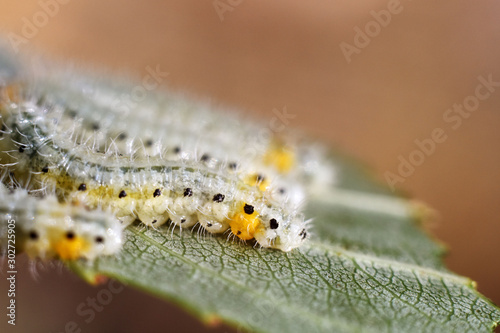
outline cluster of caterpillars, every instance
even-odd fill
[[[134,119],[119,118],[111,108],[97,98],[86,97],[81,91],[77,103],[72,106],[69,98],[79,94],[79,86],[67,88],[62,80],[54,85],[53,78],[43,78],[34,83],[16,82],[1,88],[0,105],[1,116],[0,167],[30,190],[42,190],[57,198],[52,204],[93,211],[106,210],[109,218],[124,227],[137,220],[150,227],[157,228],[169,221],[181,228],[190,228],[198,224],[210,234],[224,233],[242,240],[255,239],[260,246],[288,251],[299,246],[307,237],[307,223],[300,211],[300,203],[305,196],[303,187],[293,174],[304,169],[295,157],[297,152],[292,144],[279,142],[283,139],[271,139],[265,143],[248,141],[256,127],[253,123],[225,134],[230,143],[193,137],[199,129],[198,125],[183,124],[185,133],[177,129],[179,122],[165,123],[167,130],[154,128],[155,119],[150,119],[141,124],[142,128],[152,126],[143,136],[133,129],[125,131],[128,126],[133,127]],[[94,237],[93,242],[79,234],[79,228],[56,224],[50,232],[30,231],[26,233],[29,243],[46,245],[28,247],[32,256],[56,256],[64,259],[95,258],[98,248],[104,249],[105,236]],[[263,151],[257,156],[237,155],[242,148],[252,144]],[[203,131],[220,131],[220,117],[214,112],[214,119]],[[66,219],[80,225],[81,215],[66,209]],[[63,235],[64,241],[49,241],[41,235]],[[34,209],[33,222],[39,220],[43,214]],[[159,108],[158,118],[164,119],[165,110]],[[92,223],[85,223],[87,229],[92,229]],[[199,155],[199,150],[211,152]],[[187,112],[196,113],[191,106]],[[38,223],[40,229],[44,223]]]

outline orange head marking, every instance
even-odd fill
[[[254,235],[257,229],[260,225],[260,221],[258,215],[253,206],[245,203],[246,204],[241,205],[235,215],[229,220],[229,224],[231,228],[232,233],[238,237],[243,240],[249,240],[254,238]]]
[[[75,260],[81,257],[82,254],[86,249],[88,245],[82,238],[75,235],[72,231],[68,231],[65,235],[54,244],[54,250],[62,260]]]

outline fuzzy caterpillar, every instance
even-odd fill
[[[7,226],[8,221],[14,221],[16,233],[16,248],[27,253],[32,258],[40,258],[44,259],[57,258],[68,260],[83,258],[91,261],[98,256],[115,254],[121,248],[122,238],[121,234],[122,228],[117,219],[99,209],[89,210],[80,205],[61,204],[53,194],[42,197],[30,196],[27,190],[8,188],[0,182],[0,220],[2,229]],[[4,251],[10,243],[7,232],[2,230],[0,240],[0,250]]]
[[[269,183],[276,183],[276,180],[283,180],[280,185],[299,182],[302,187],[310,187],[321,183],[323,187],[334,182],[333,166],[324,158],[322,148],[298,136],[286,135],[269,135],[265,124],[234,116],[221,112],[214,112],[208,103],[194,103],[189,99],[177,94],[162,92],[148,94],[137,105],[129,105],[124,109],[120,107],[120,97],[134,90],[134,86],[109,82],[105,83],[92,78],[81,76],[76,81],[66,73],[54,70],[35,85],[36,95],[44,95],[44,101],[52,102],[72,111],[76,119],[82,120],[81,126],[88,128],[86,136],[92,136],[92,147],[99,146],[101,150],[113,150],[117,153],[154,156],[163,153],[167,159],[182,159],[195,160],[202,159],[207,163],[225,162],[227,166],[237,167],[240,174],[253,175],[260,173],[268,177]],[[295,193],[294,203],[304,200],[304,194]],[[99,128],[100,136],[95,136],[95,128]]]
[[[149,226],[156,228],[169,220],[183,229],[198,223],[211,234],[229,231],[242,240],[255,239],[261,246],[288,251],[300,245],[307,237],[307,223],[300,211],[300,203],[305,199],[307,183],[318,173],[320,178],[329,173],[322,163],[324,159],[315,147],[281,139],[255,140],[254,135],[261,125],[205,110],[205,105],[189,103],[184,98],[163,94],[154,94],[140,104],[140,109],[121,115],[113,104],[129,86],[97,82],[82,76],[79,81],[58,72],[23,83],[18,78],[2,88],[1,105],[2,125],[0,147],[2,168],[7,169],[32,188],[47,188],[55,191],[60,201],[92,208],[107,207],[125,225],[137,219]],[[249,145],[261,153],[247,156],[241,153]],[[93,93],[89,95],[87,87],[93,87]]]
[[[64,112],[57,114],[57,107],[38,106],[28,99],[24,104],[22,98],[16,103],[5,103],[4,124],[8,129],[2,148],[4,153],[3,160],[12,162],[12,169],[18,179],[29,178],[38,183],[35,187],[53,187],[63,201],[81,201],[91,207],[111,207],[122,221],[130,222],[137,218],[147,225],[156,227],[170,219],[181,227],[189,227],[198,222],[208,231],[214,233],[224,232],[230,228],[234,235],[245,240],[255,238],[261,246],[278,248],[286,252],[297,246],[307,237],[306,224],[301,215],[296,213],[292,207],[281,207],[256,186],[247,185],[236,175],[225,176],[218,170],[201,161],[169,161],[161,158],[136,156],[131,162],[130,156],[108,155],[90,150],[86,145],[75,145],[58,126],[68,120]]]

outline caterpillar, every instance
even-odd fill
[[[29,189],[42,189],[57,197],[58,207],[84,207],[88,210],[108,209],[109,218],[120,222],[123,228],[137,219],[147,226],[158,229],[168,221],[184,230],[197,224],[211,234],[227,233],[242,240],[254,240],[262,247],[289,251],[301,245],[308,238],[308,223],[301,212],[301,207],[312,186],[325,186],[325,179],[334,179],[334,170],[326,161],[318,147],[293,136],[256,137],[263,125],[213,110],[205,103],[196,103],[178,94],[155,92],[143,97],[141,102],[124,110],[119,108],[120,97],[134,89],[133,85],[103,80],[55,69],[48,74],[36,73],[35,79],[17,74],[0,87],[0,167]],[[79,255],[51,249],[51,253],[73,259]],[[82,252],[81,257],[92,259],[97,251]],[[78,223],[73,211],[66,211],[69,217]],[[53,229],[65,230],[62,225],[56,224]]]
[[[54,194],[47,194],[43,197],[30,194],[27,190],[10,188],[0,182],[0,202],[1,234],[0,243],[7,244],[13,242],[21,245],[15,246],[32,258],[59,258],[65,260],[72,260],[80,258],[92,260],[99,256],[115,254],[121,248],[122,238],[122,227],[113,216],[100,209],[88,210],[84,206],[65,203],[60,203]],[[15,224],[15,238],[8,238],[8,229],[6,225],[10,222]],[[4,246],[1,250],[6,250]]]

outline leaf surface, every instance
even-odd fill
[[[449,272],[442,263],[443,247],[430,239],[420,228],[422,217],[409,200],[393,196],[385,188],[370,180],[358,166],[341,157],[336,157],[336,163],[339,167],[339,187],[327,193],[316,194],[307,207],[306,215],[314,218],[313,236],[306,245],[289,253],[272,250],[254,248],[251,243],[230,242],[224,238],[175,229],[147,230],[137,225],[127,228],[124,249],[118,256],[101,258],[90,266],[80,262],[71,264],[72,269],[88,280],[95,281],[97,275],[105,275],[177,303],[207,322],[224,321],[240,328],[261,332],[489,332],[500,322],[500,310],[476,291],[472,281]]]

